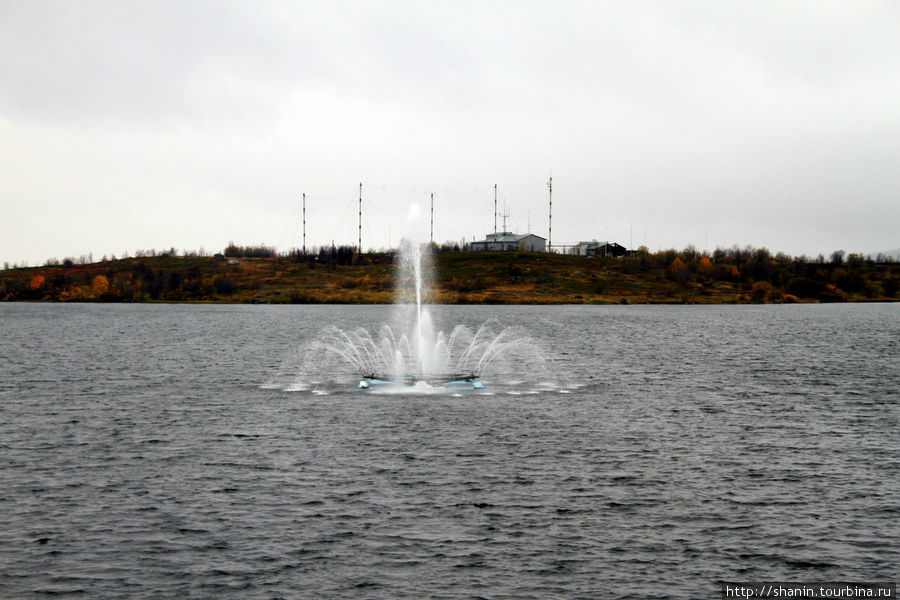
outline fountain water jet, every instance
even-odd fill
[[[448,334],[436,330],[430,309],[431,287],[428,283],[431,271],[430,251],[421,245],[405,241],[401,246],[399,270],[396,280],[394,317],[390,324],[383,324],[376,335],[361,327],[346,330],[333,326],[326,327],[317,338],[304,348],[303,356],[312,362],[302,377],[295,379],[292,390],[301,385],[317,385],[330,374],[337,376],[341,363],[359,378],[358,388],[383,391],[472,390],[485,390],[487,378],[501,378],[514,374],[521,380],[523,373],[538,378],[544,371],[543,356],[537,345],[521,327],[508,327],[496,331],[496,321],[488,320],[474,330],[463,324],[456,325]],[[304,377],[308,377],[308,383],[297,383]]]

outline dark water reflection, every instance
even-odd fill
[[[380,396],[342,389],[292,393],[264,387],[295,347],[329,324],[369,326],[389,318],[388,307],[94,306],[0,304],[3,338],[0,355],[0,597],[207,598],[718,598],[718,581],[895,581],[900,560],[900,428],[898,424],[900,305],[702,307],[437,307],[439,322],[475,326],[492,316],[505,325],[524,325],[544,344],[559,385],[551,391],[509,390],[485,396]]]

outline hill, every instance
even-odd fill
[[[711,258],[692,250],[636,253],[633,257],[621,259],[524,252],[454,252],[434,254],[432,302],[469,304],[676,303],[761,303],[895,300],[900,282],[900,266],[890,261],[879,263],[858,255],[835,253],[830,261],[798,259],[747,248],[716,252]],[[393,303],[394,257],[391,253],[352,254],[323,251],[316,255],[237,258],[168,255],[124,259],[86,264],[57,264],[0,271],[0,301],[217,302],[240,303]]]

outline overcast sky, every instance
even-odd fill
[[[553,176],[553,244],[595,239],[659,248],[755,246],[796,255],[844,251],[874,253],[900,247],[900,2],[886,1],[525,1],[224,2],[0,0],[0,262],[41,264],[49,258],[134,254],[139,248],[221,251],[227,243],[272,245],[283,251],[301,244],[301,193],[307,197],[307,245],[356,244],[359,183],[363,183],[363,247],[383,248],[405,236],[428,240],[430,193],[434,194],[435,241],[482,238],[494,224],[494,183],[511,230],[548,236],[548,178]]]

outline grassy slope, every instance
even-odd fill
[[[650,302],[733,302],[737,300],[735,286],[728,285],[711,288],[681,285],[653,273],[626,273],[626,261],[619,259],[601,259],[572,256],[528,253],[494,253],[447,254],[438,256],[438,301],[445,303],[478,303],[531,304]]]
[[[395,268],[386,255],[366,255],[357,265],[322,265],[285,258],[242,258],[236,266],[225,260],[206,257],[168,257],[134,258],[85,265],[49,266],[0,271],[0,300],[149,301],[248,302],[281,303],[392,303]],[[560,303],[725,303],[782,300],[782,292],[752,296],[752,282],[719,280],[705,283],[675,281],[661,268],[640,269],[634,261],[519,252],[468,252],[436,255],[431,276],[434,291],[430,301],[445,303],[555,304]],[[849,300],[891,300],[881,295],[847,294]],[[873,278],[879,276],[877,264],[871,268]]]

